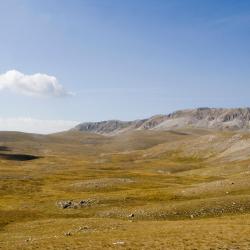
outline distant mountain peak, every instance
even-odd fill
[[[202,128],[207,129],[230,130],[250,130],[250,108],[217,108],[199,107],[201,108],[180,110],[174,112],[167,115],[156,115],[149,118],[145,119],[130,121],[111,120],[96,122],[90,122],[82,123],[73,128],[72,130],[79,131],[88,132],[107,135],[113,135],[129,131],[140,130],[170,130],[176,128]]]

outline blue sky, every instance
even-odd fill
[[[249,92],[250,88],[250,0],[212,0],[206,1],[192,0],[43,0],[0,0],[0,73],[4,87],[0,88],[0,129],[10,129],[4,119],[19,119],[15,126],[20,126],[20,118],[40,120],[71,121],[79,122],[112,119],[128,120],[147,117],[161,113],[168,113],[178,109],[208,106],[213,107],[229,107],[250,106]],[[49,84],[41,95],[30,94],[22,90],[23,86],[12,82],[5,85],[6,72],[14,70],[23,75],[22,85],[34,84],[32,76],[38,73],[54,77],[65,93],[71,92],[75,94],[58,95],[48,94],[51,89]],[[27,78],[31,81],[26,84]],[[42,79],[38,84],[43,84]]]

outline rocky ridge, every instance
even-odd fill
[[[207,129],[230,130],[250,130],[250,108],[232,108],[228,109],[222,108],[199,108],[195,109],[191,109],[181,110],[171,113],[167,115],[158,115],[145,119],[130,121],[109,120],[107,121],[81,123],[71,130],[76,131],[88,132],[107,135],[113,135],[129,131],[138,130],[169,130],[179,128],[200,128]]]

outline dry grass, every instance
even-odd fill
[[[250,249],[250,188],[250,163],[248,137],[247,133],[221,132],[189,129],[184,131],[149,132],[143,131],[111,137],[72,132],[46,136],[28,135],[20,133],[0,133],[0,153],[9,154],[28,154],[42,157],[34,160],[24,161],[0,159],[0,249],[111,249],[115,248],[136,249]],[[74,201],[89,200],[94,201],[81,208],[58,208],[57,201]]]

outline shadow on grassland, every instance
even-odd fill
[[[0,153],[0,159],[10,160],[15,161],[26,161],[33,160],[41,158],[42,157],[32,155],[24,154],[10,154]]]

